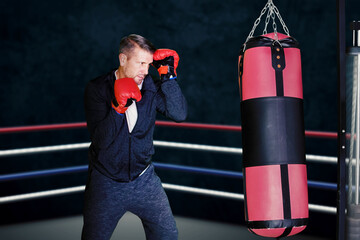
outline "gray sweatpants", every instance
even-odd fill
[[[82,239],[91,240],[109,240],[120,218],[128,211],[136,215],[141,219],[145,232],[147,240],[174,240],[178,239],[178,233],[176,225],[167,197],[159,179],[154,170],[154,166],[152,164],[145,172],[145,173],[133,181],[128,183],[117,182],[104,176],[93,168],[89,173],[89,178],[85,192],[84,217],[84,224],[82,232]]]

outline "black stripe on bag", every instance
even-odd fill
[[[289,182],[288,169],[288,165],[286,164],[282,164],[281,166],[280,164],[281,174],[282,193],[283,205],[284,219],[291,219],[291,208],[290,197]]]
[[[256,221],[246,221],[248,228],[255,229],[265,229],[269,228],[273,229],[278,228],[286,228],[297,227],[306,226],[308,222],[308,218],[301,218],[297,219],[290,219],[276,220]]]
[[[275,71],[276,85],[276,92],[277,96],[284,96],[283,81],[283,75],[282,71]]]
[[[276,90],[277,96],[284,96],[283,77],[283,69],[285,69],[285,56],[283,47],[278,43],[279,42],[274,41],[271,47],[272,61],[272,67],[274,68],[275,72],[276,86]]]
[[[290,228],[286,228],[283,233],[284,234],[282,234],[277,238],[279,239],[283,237],[284,237],[288,236],[291,232],[293,228],[294,227],[288,227]]]
[[[283,201],[283,205],[284,219],[291,219],[291,210],[290,193],[289,184],[288,165],[286,164],[282,164],[284,165],[280,165],[281,173],[282,194]],[[283,234],[278,237],[285,237],[290,234],[293,227],[291,226],[292,227],[288,227],[284,230]]]
[[[290,164],[306,164],[305,159],[305,148],[303,108],[303,100],[298,98],[284,97],[263,97],[265,98],[248,99],[241,102],[241,115],[247,117],[242,119],[242,124],[243,164],[244,168],[256,166]]]
[[[256,36],[251,38],[245,43],[245,47],[244,51],[245,51],[251,48],[258,47],[262,47],[266,46],[270,47],[273,45],[274,41],[274,39],[263,36]],[[300,48],[299,44],[296,39],[292,37],[289,37],[284,39],[278,40],[278,41],[284,49],[285,48]]]

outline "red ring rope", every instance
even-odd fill
[[[0,134],[15,133],[36,131],[57,130],[71,129],[78,128],[86,128],[86,122],[80,122],[78,123],[72,123],[54,124],[40,125],[30,126],[8,127],[0,128]],[[227,125],[212,124],[190,123],[176,123],[168,121],[156,121],[156,126],[172,127],[189,128],[200,129],[213,130],[234,131],[239,132],[243,129],[241,126]],[[305,135],[308,137],[312,137],[325,138],[336,139],[338,134],[334,132],[312,131],[305,131]]]
[[[70,129],[77,128],[86,127],[86,122],[82,122],[78,123],[74,123],[54,124],[41,125],[29,126],[24,126],[12,127],[8,127],[0,128],[0,134],[13,133],[27,132],[36,131],[56,130]]]

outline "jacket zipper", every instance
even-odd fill
[[[129,134],[129,172],[128,174],[129,178],[129,182],[133,181],[131,179],[131,143],[132,137],[131,139],[131,134]]]

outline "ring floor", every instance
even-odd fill
[[[61,240],[75,240],[81,238],[82,216],[74,216],[70,217],[30,222],[17,224],[0,226],[0,240]],[[257,236],[251,233],[243,226],[229,224],[175,216],[179,233],[179,240],[237,240],[241,239],[258,240],[267,238]],[[121,239],[122,240],[145,240],[145,235],[139,218],[131,213],[126,213],[119,223],[113,234],[111,240]],[[286,239],[293,240],[325,240],[326,238],[313,237],[300,234]]]

